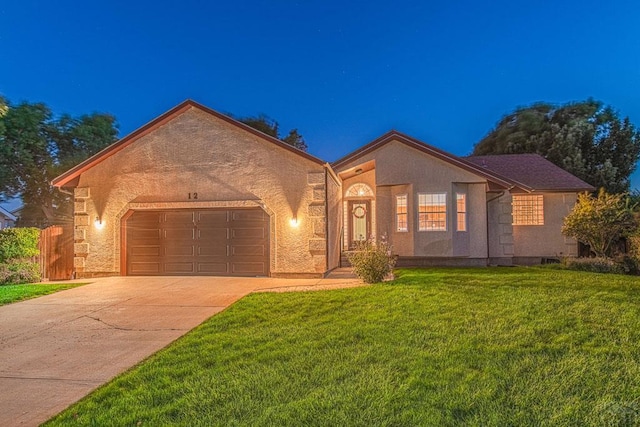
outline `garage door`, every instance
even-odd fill
[[[269,276],[269,216],[260,208],[255,209],[136,211],[126,220],[126,266],[128,275],[219,275],[242,276]]]

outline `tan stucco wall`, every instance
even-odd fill
[[[492,263],[511,265],[514,252],[513,237],[512,215],[511,194],[505,190],[505,192],[496,194],[492,193],[487,193],[487,216],[489,256]]]
[[[192,108],[166,124],[141,138],[82,174],[76,192],[76,266],[80,275],[120,273],[120,219],[130,209],[208,208],[216,207],[261,206],[271,217],[271,275],[326,272],[326,241],[325,170],[323,166],[258,137],[196,108]],[[105,227],[100,231],[92,225],[96,217],[102,218]],[[296,217],[300,225],[296,228],[291,226],[290,219]],[[189,195],[198,192],[198,200],[189,199]]]
[[[575,204],[577,199],[576,193],[543,193],[544,217],[544,225],[539,226],[529,225],[531,226],[513,225],[514,257],[544,257],[577,256],[577,244],[575,240],[562,235],[561,230],[564,219],[569,213]]]
[[[475,258],[485,258],[487,253],[485,179],[479,176],[445,162],[397,141],[393,141],[339,168],[344,171],[371,160],[375,160],[376,208],[378,233],[387,233],[394,248],[394,252],[402,256],[427,257],[446,257],[461,256]],[[418,231],[417,193],[447,193],[447,231]],[[458,185],[468,193],[467,204],[469,220],[469,242],[462,238],[454,238],[456,213],[455,206],[455,192]],[[408,193],[409,233],[395,233],[395,195]],[[345,181],[342,186],[346,190],[355,178],[365,179],[363,175],[349,179],[349,184]],[[465,246],[460,252],[454,246],[454,240]]]
[[[327,220],[328,240],[328,251],[327,255],[328,261],[328,269],[331,270],[340,266],[341,248],[341,230],[343,229],[342,218],[342,189],[340,179],[333,174],[327,172],[327,197],[328,215]]]

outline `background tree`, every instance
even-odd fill
[[[4,115],[0,116],[0,200],[4,201],[17,197],[22,198],[23,206],[20,216],[20,225],[41,227],[71,219],[71,197],[54,189],[50,184],[52,179],[102,149],[116,140],[117,130],[114,116],[102,114],[87,115],[75,118],[65,114],[56,120],[47,106],[41,103],[21,103],[17,105],[4,101],[6,108]]]
[[[602,187],[612,194],[629,191],[630,175],[635,170],[640,154],[640,133],[630,122],[628,118],[620,119],[617,113],[609,106],[604,106],[601,102],[590,99],[586,101],[558,106],[547,103],[540,103],[517,109],[512,113],[504,116],[492,131],[474,147],[473,155],[517,153],[536,153],[598,188]]]
[[[629,198],[624,194],[608,194],[601,188],[597,197],[584,193],[580,194],[576,204],[564,221],[562,233],[590,246],[591,250],[599,257],[610,257],[615,243],[622,238],[630,235],[636,231],[638,227],[632,208],[629,203]]]
[[[277,121],[263,114],[254,117],[250,116],[249,117],[235,118],[239,121],[252,127],[253,128],[293,146],[303,151],[307,151],[308,147],[302,135],[299,134],[297,129],[290,130],[287,136],[283,138],[279,132],[279,125]],[[234,117],[230,113],[229,116]]]

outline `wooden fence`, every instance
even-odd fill
[[[61,280],[73,279],[74,268],[73,264],[74,258],[74,243],[73,226],[69,225],[63,226],[52,226],[45,229],[41,230],[39,245],[40,254],[39,260],[42,281]]]

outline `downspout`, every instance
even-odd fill
[[[487,199],[486,204],[486,213],[485,217],[486,223],[486,244],[487,254],[486,263],[488,267],[490,264],[490,247],[489,224],[489,203],[500,198],[501,197],[505,194],[505,191],[501,191],[498,195],[490,199]]]

